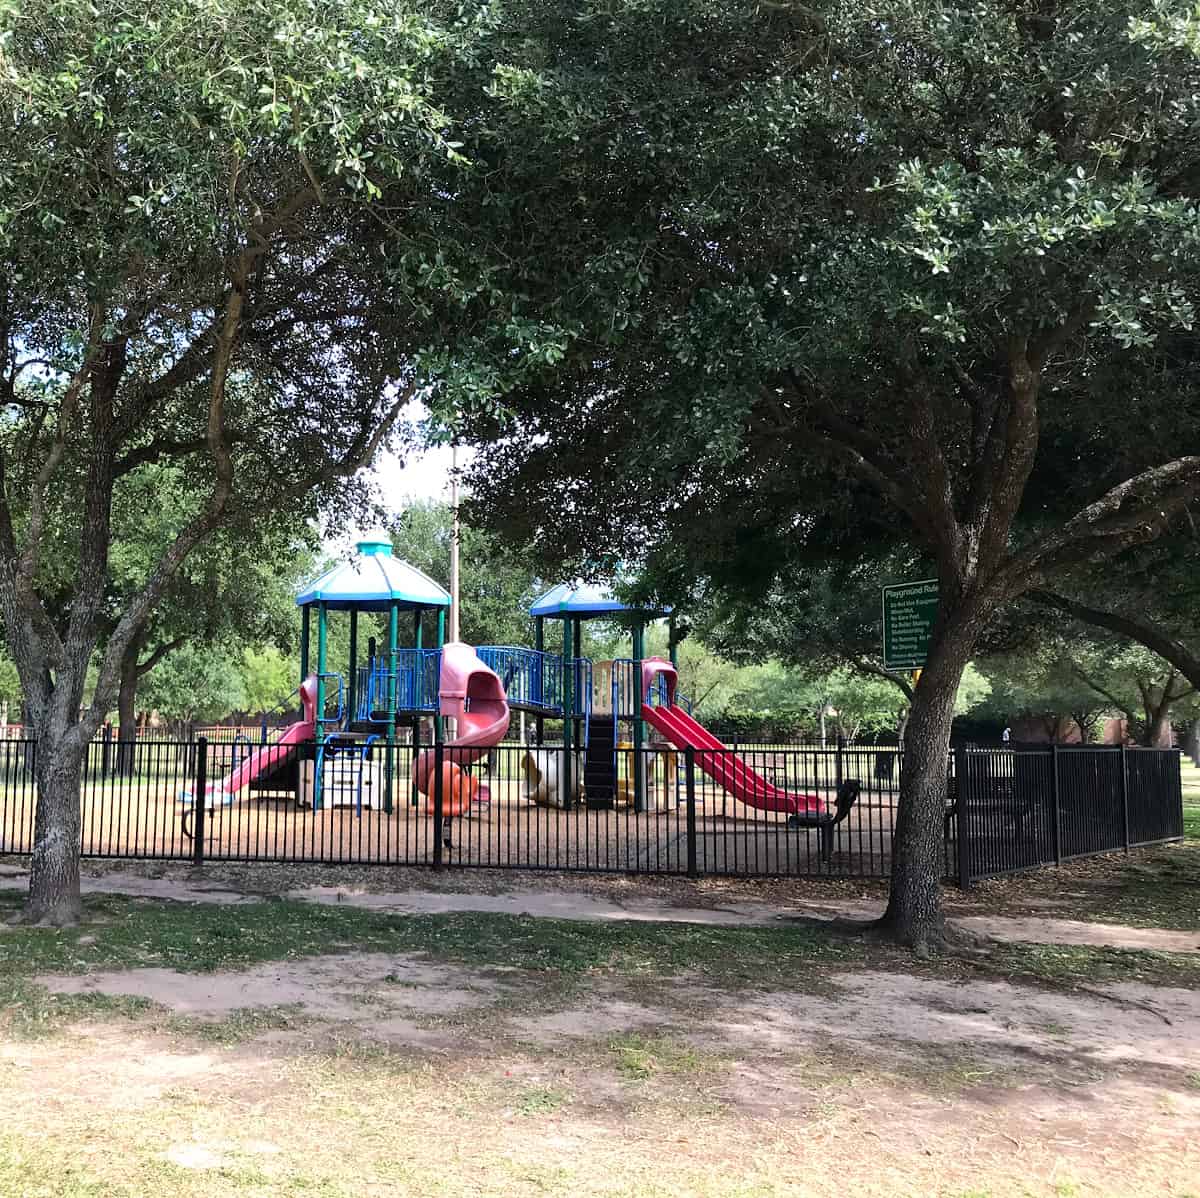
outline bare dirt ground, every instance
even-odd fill
[[[0,1126],[17,1136],[46,1129],[48,1078],[53,1126],[113,1193],[226,1194],[391,1194],[752,1195],[1185,1195],[1200,1164],[1200,994],[1122,985],[1110,997],[1055,994],[992,981],[952,982],[888,972],[847,972],[826,977],[814,991],[722,993],[685,976],[663,985],[633,986],[598,977],[559,993],[522,971],[469,969],[387,954],[347,954],[201,976],[158,969],[39,979],[54,991],[141,995],[164,1008],[159,1028],[84,1024],[67,1039],[0,1044]]]

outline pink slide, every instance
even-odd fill
[[[758,809],[796,814],[825,815],[828,811],[828,805],[817,795],[799,794],[777,788],[750,768],[742,758],[727,750],[721,742],[674,702],[677,674],[671,663],[661,658],[648,658],[642,662],[642,696],[644,700],[654,678],[660,674],[667,678],[667,705],[655,707],[643,702],[641,717],[679,748],[692,747],[700,751],[694,755],[697,766],[741,802]]]
[[[467,808],[476,788],[463,783],[463,767],[477,761],[502,740],[509,728],[510,714],[504,687],[498,675],[484,664],[471,646],[461,642],[443,644],[439,688],[440,714],[456,718],[457,739],[443,747],[443,810],[446,815],[462,814]],[[430,748],[419,755],[415,764],[415,779],[418,790],[428,796],[432,794],[436,750]]]
[[[223,781],[210,783],[206,791],[206,806],[208,810],[231,805],[236,795],[253,781],[289,759],[298,744],[312,741],[314,737],[317,693],[317,677],[311,675],[300,687],[302,719],[284,729],[278,738],[270,744],[257,750],[242,762]],[[181,794],[181,803],[192,805],[195,801],[189,792]]]

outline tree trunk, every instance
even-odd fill
[[[984,616],[979,613],[966,618],[949,614],[949,626],[934,642],[911,703],[904,738],[898,814],[894,840],[889,904],[879,926],[889,938],[913,947],[924,947],[944,939],[945,922],[940,901],[944,851],[944,817],[947,794],[949,744],[958,688]]]
[[[118,696],[118,743],[116,757],[116,773],[121,777],[132,776],[135,771],[135,764],[137,729],[136,716],[136,698],[140,672],[138,663],[142,642],[140,636],[135,636],[126,649],[121,659]]]
[[[36,750],[35,775],[38,792],[33,849],[31,858],[29,896],[22,918],[25,922],[64,926],[78,922],[82,911],[79,874],[80,794],[84,750],[65,728],[51,726],[39,737]]]

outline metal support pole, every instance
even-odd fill
[[[1059,758],[1059,745],[1055,742],[1051,747],[1051,760],[1052,776],[1051,799],[1052,803],[1051,818],[1051,845],[1053,858],[1055,865],[1061,864],[1061,800]]]
[[[396,728],[398,697],[397,691],[398,655],[398,626],[399,604],[394,598],[389,605],[388,636],[388,721],[387,725],[384,799],[383,810],[389,814],[393,811],[393,787],[396,758]]]
[[[421,718],[418,713],[412,721],[411,736],[412,745],[411,766],[410,803],[415,808],[420,802],[416,779],[416,764],[419,753],[421,726]],[[413,642],[416,655],[417,670],[421,670],[421,659],[420,652],[423,647],[423,618],[424,608],[418,607],[414,612],[414,627]],[[423,669],[419,676],[423,682]]]
[[[314,758],[316,767],[314,781],[313,810],[320,810],[322,805],[322,777],[320,747],[323,743],[325,734],[325,722],[324,718],[326,701],[325,686],[325,675],[327,671],[327,610],[323,601],[318,603],[317,695],[316,700],[315,741],[317,748]]]
[[[309,675],[310,659],[310,606],[306,605],[301,609],[302,615],[300,658],[300,682],[305,681]]]
[[[446,608],[438,608],[437,647],[440,651],[446,642]],[[445,740],[445,726],[444,719],[440,713],[440,703],[439,712],[435,717],[434,722],[435,742],[440,744]]]
[[[1125,853],[1129,854],[1130,849],[1130,818],[1128,784],[1127,755],[1127,747],[1123,742],[1120,748],[1120,764],[1121,774],[1120,787],[1123,822],[1123,836]]]
[[[206,737],[200,736],[196,743],[196,762],[193,795],[193,830],[192,863],[196,866],[203,865],[206,830],[205,826],[207,802],[207,758],[208,742]]]
[[[696,804],[695,783],[695,753],[693,745],[686,745],[684,751],[685,769],[686,825],[687,877],[694,878],[699,877],[697,846]]]
[[[571,807],[573,794],[571,782],[572,750],[573,696],[573,683],[570,666],[571,630],[570,617],[565,615],[563,621],[561,658],[562,686],[563,767],[561,777],[561,791],[562,805],[564,809]]]
[[[668,653],[671,664],[678,669],[678,651],[677,628],[676,619],[673,611],[668,616]]]
[[[358,611],[353,609],[350,614],[349,673],[347,681],[347,726],[352,725],[357,718],[358,713],[357,709],[358,641]]]
[[[433,794],[434,803],[433,810],[433,869],[441,869],[443,862],[443,834],[444,788],[443,768],[444,762],[444,745],[438,743],[434,749],[435,770]]]
[[[634,778],[634,812],[643,812],[646,807],[644,765],[643,757],[644,727],[641,712],[646,697],[642,692],[642,663],[644,655],[644,622],[639,618],[633,629],[633,692],[632,731]]]
[[[545,652],[544,637],[544,617],[535,617],[534,626],[534,634],[535,650],[538,655],[535,666],[536,672],[536,685],[531,698],[540,709],[546,706],[544,660],[541,655]],[[536,735],[537,743],[540,747],[544,742],[544,717],[540,713],[536,718]]]
[[[964,890],[970,889],[972,884],[970,869],[968,804],[968,770],[966,750],[960,747],[954,750],[956,847],[958,882],[960,888]]]

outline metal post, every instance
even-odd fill
[[[349,673],[347,684],[347,726],[352,726],[357,718],[357,677],[358,669],[357,665],[358,629],[358,610],[352,610],[350,614]]]
[[[445,644],[446,636],[446,608],[438,608],[437,641],[437,647],[440,651]],[[441,715],[439,706],[439,714],[435,715],[434,723],[435,739],[436,743],[443,743],[445,734],[445,726],[444,719]]]
[[[835,794],[840,796],[844,775],[844,758],[845,740],[843,734],[839,731],[837,738],[835,765]]]
[[[309,675],[310,657],[310,606],[306,605],[302,609],[301,645],[300,652],[300,682],[305,681]]]
[[[1056,866],[1061,864],[1061,800],[1059,758],[1059,747],[1057,743],[1053,743],[1051,747],[1052,784],[1051,792],[1052,802],[1052,813],[1051,828],[1053,861]]]
[[[579,663],[582,657],[582,618],[576,617],[574,621],[573,639],[572,686],[573,700],[573,710],[575,715],[573,743],[582,749],[584,733],[584,716],[588,709],[588,697],[581,691],[582,675]]]
[[[103,727],[102,736],[101,777],[108,777],[113,772],[112,765],[112,748],[113,732],[111,722],[106,721]],[[128,773],[133,773],[132,768]]]
[[[435,771],[434,784],[433,833],[433,869],[441,869],[443,862],[443,819],[444,805],[443,780],[444,744],[438,743],[434,750]]]
[[[449,624],[451,641],[456,642],[460,639],[460,529],[458,491],[457,443],[451,445],[452,452],[450,477],[452,518],[450,552],[450,581],[451,603]]]
[[[643,812],[646,808],[644,765],[642,750],[644,739],[644,723],[641,717],[641,710],[646,697],[642,692],[642,662],[644,655],[644,622],[639,618],[633,629],[633,676],[632,733],[634,776],[634,812]]]
[[[570,667],[571,629],[569,614],[563,616],[563,624],[561,657],[562,683],[563,760],[560,786],[561,790],[562,805],[564,809],[571,806],[573,794],[571,782],[572,748],[573,686]]]
[[[386,740],[386,760],[384,796],[384,811],[389,814],[393,811],[393,777],[396,758],[395,750],[396,734],[398,646],[398,620],[399,604],[394,598],[389,605],[388,642],[389,676],[388,683],[388,718]]]
[[[193,793],[193,835],[192,858],[193,865],[198,866],[203,864],[204,857],[206,806],[207,808],[207,755],[208,743],[206,737],[200,736],[196,743],[196,766]]]
[[[1127,747],[1123,742],[1120,747],[1121,787],[1121,797],[1123,820],[1123,836],[1125,853],[1129,854],[1130,849],[1130,821],[1128,787],[1127,756]]]
[[[968,802],[968,781],[967,751],[960,746],[954,752],[955,814],[957,867],[959,887],[964,890],[970,889],[972,882],[970,871]]]
[[[325,676],[327,669],[327,611],[324,601],[318,603],[317,699],[316,704],[315,739],[316,750],[314,754],[315,771],[313,793],[313,811],[320,810],[322,806],[322,758],[319,747],[324,743],[325,727]]]
[[[685,766],[686,826],[687,876],[692,879],[698,877],[696,810],[694,746],[688,744],[684,750]]]
[[[539,655],[536,660],[537,686],[531,698],[540,709],[546,706],[544,660],[541,655],[545,652],[544,639],[544,617],[535,617],[534,630],[535,651]],[[544,742],[544,717],[540,713],[536,718],[536,735],[537,743],[540,747]]]

